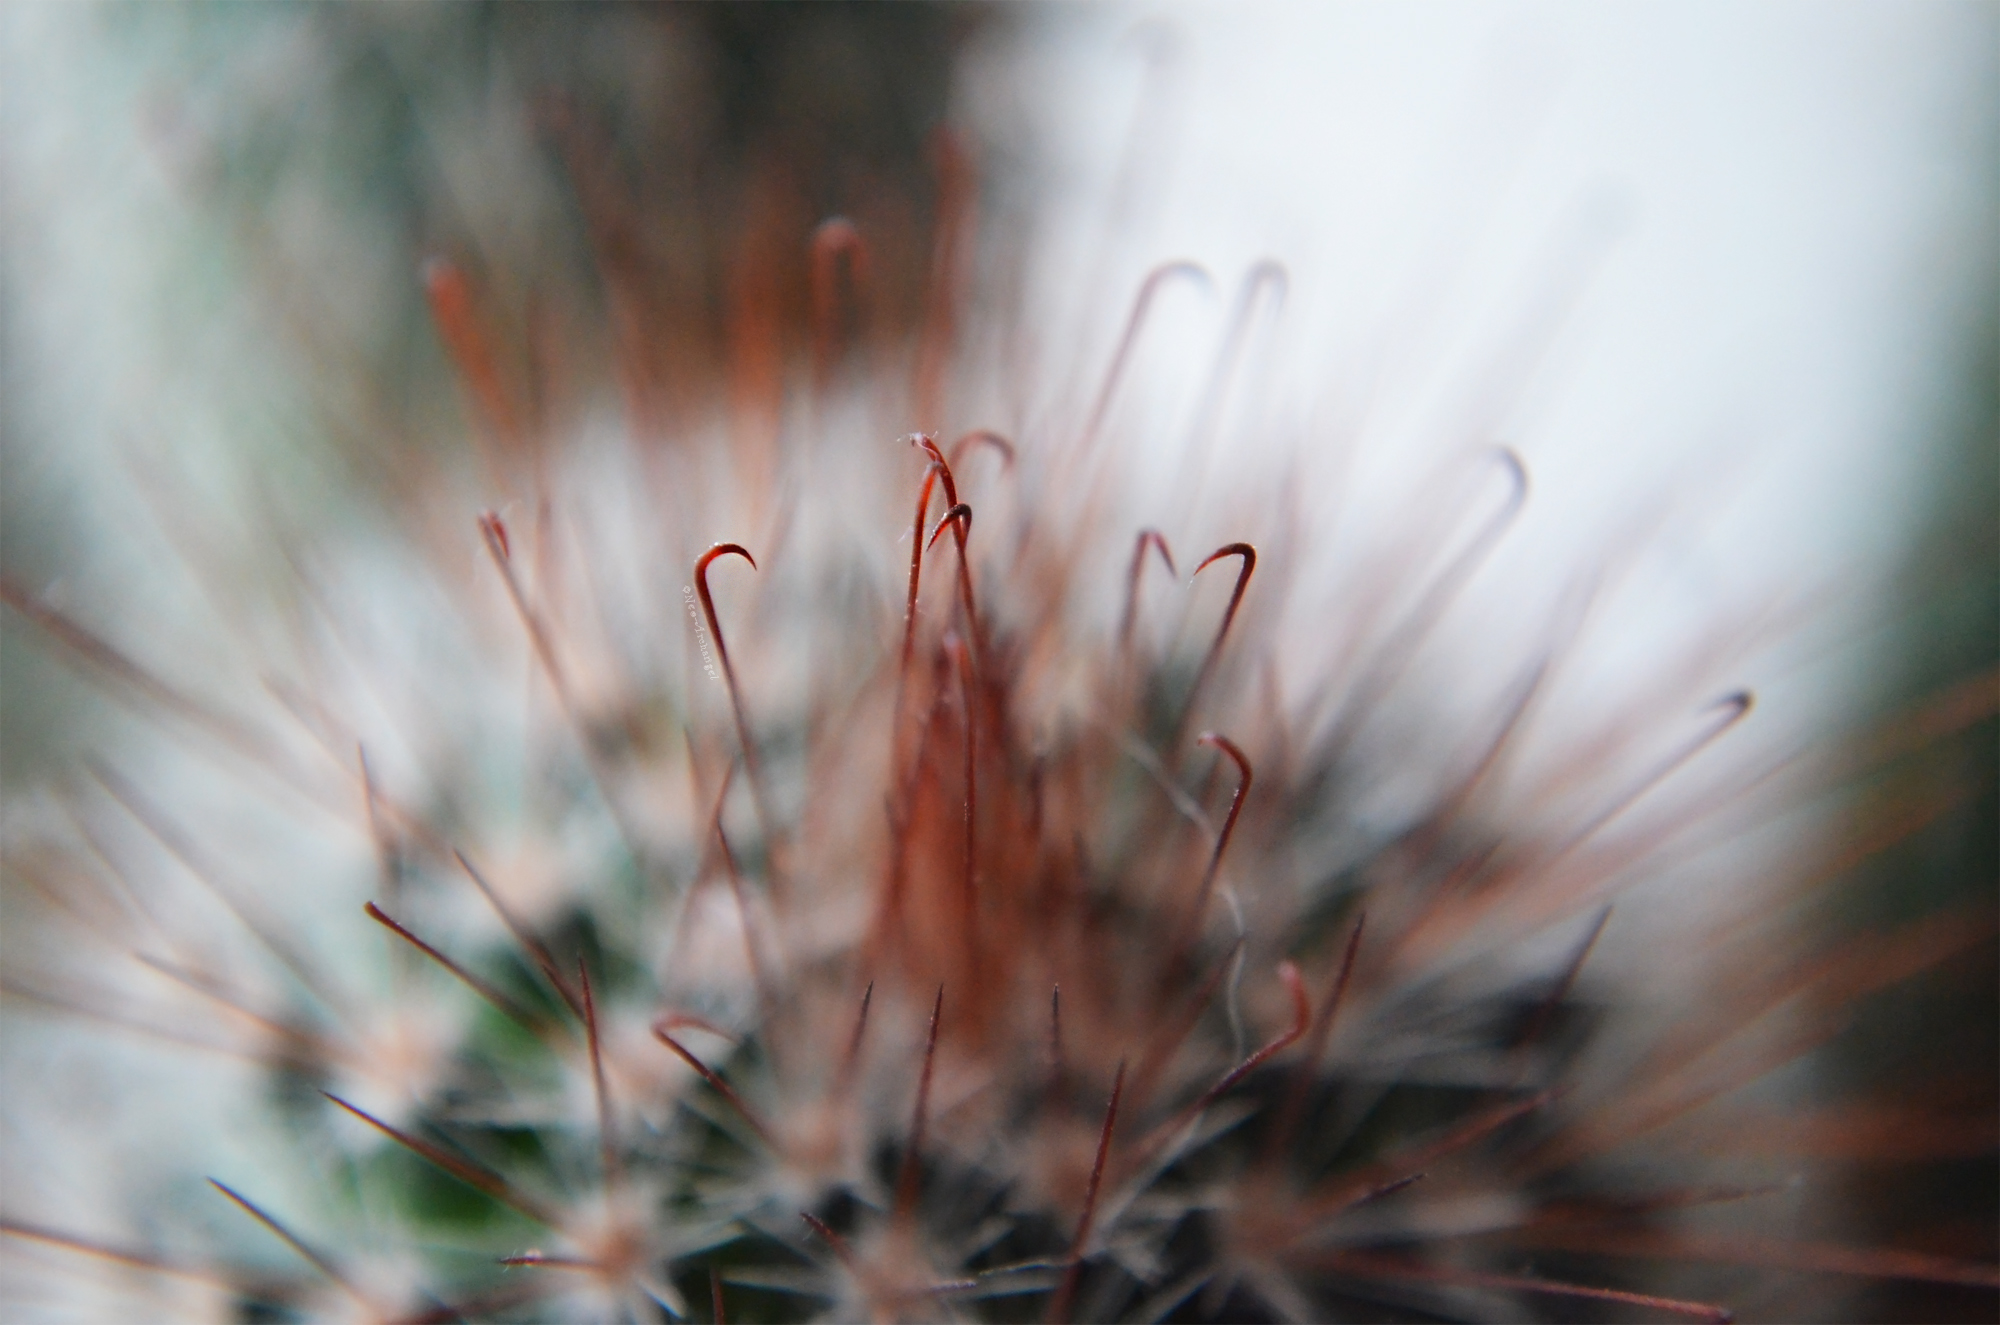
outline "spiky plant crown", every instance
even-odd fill
[[[1387,765],[1374,724],[1529,497],[1522,461],[1483,442],[1451,453],[1407,547],[1327,587],[1301,582],[1315,522],[1278,479],[1185,463],[1180,484],[1144,483],[1137,393],[1162,291],[1202,273],[1170,263],[1143,280],[1120,332],[1055,382],[1000,380],[1009,327],[969,274],[974,174],[944,137],[921,298],[893,299],[898,266],[849,220],[790,233],[790,203],[753,213],[709,386],[689,382],[662,347],[704,346],[654,298],[664,279],[626,239],[630,210],[566,110],[556,114],[606,290],[608,367],[556,367],[505,274],[440,256],[421,286],[468,415],[476,478],[411,461],[384,486],[389,537],[286,546],[302,597],[258,667],[265,694],[213,697],[162,672],[159,657],[9,584],[5,601],[85,670],[174,727],[193,760],[93,763],[69,797],[69,825],[18,867],[76,929],[8,974],[15,997],[255,1062],[304,1179],[216,1172],[211,1237],[126,1241],[8,1205],[6,1231],[52,1256],[123,1262],[145,1292],[191,1283],[190,1315],[245,1319],[1284,1319],[1723,1318],[1797,1299],[1770,1274],[1808,1269],[1992,1285],[1990,1265],[1799,1239],[1762,1225],[1797,1202],[1772,1176],[1779,1113],[1807,1092],[1771,1075],[1820,1043],[1849,1002],[1986,940],[1989,924],[1956,912],[1824,955],[1785,909],[1815,881],[1772,880],[1697,959],[1717,987],[1662,1016],[1591,964],[1612,900],[1775,776],[1763,763],[1697,773],[1752,707],[1703,650],[1591,739],[1537,745],[1533,729],[1580,619],[1563,610],[1474,723]],[[364,907],[299,897],[176,800],[270,801]],[[1250,270],[1198,410],[1198,441],[1223,431],[1245,339],[1285,296],[1282,267]],[[597,394],[615,384],[623,413],[608,426]],[[259,1224],[300,1259],[263,1256]]]

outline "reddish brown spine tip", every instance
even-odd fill
[[[1241,559],[1241,565],[1220,625],[1184,702],[1182,718],[1183,723],[1215,667],[1256,565],[1257,555],[1255,548],[1247,543],[1237,542],[1220,548],[1203,560],[1190,577],[1190,586],[1205,568],[1221,559],[1233,556]]]
[[[1095,440],[1102,426],[1158,291],[1169,280],[1179,277],[1197,281],[1204,289],[1213,290],[1213,281],[1204,267],[1192,261],[1180,260],[1164,263],[1154,268],[1142,281],[1081,435],[1081,443],[1085,446]]]
[[[929,1022],[925,1051],[907,1150],[903,1157],[895,1194],[894,1217],[898,1222],[905,1222],[914,1214],[920,1170],[920,1157],[925,1141],[930,1092],[932,1087],[935,1053],[941,1017],[944,986],[939,985]]]
[[[1239,573],[1240,581],[1247,582],[1255,568],[1257,553],[1253,545],[1247,543],[1240,542],[1227,545],[1212,553],[1195,568],[1193,575],[1198,576],[1201,570],[1218,561],[1231,556],[1243,558],[1243,565]]]
[[[496,512],[488,511],[478,516],[478,524],[496,558],[504,563],[511,560],[511,546],[508,534],[501,518]]]
[[[973,511],[969,505],[961,503],[951,507],[940,519],[926,543],[925,551],[932,550],[939,536],[955,521],[961,522],[960,539],[969,538],[972,522]]]
[[[669,1034],[664,1020],[651,1026],[652,1034],[680,1058],[709,1084],[753,1130],[765,1144],[775,1150],[780,1149],[773,1135],[761,1120],[722,1077]]]
[[[1128,575],[1127,596],[1124,614],[1121,621],[1119,638],[1122,646],[1129,639],[1136,619],[1139,585],[1148,546],[1154,548],[1172,576],[1177,579],[1178,573],[1165,537],[1156,529],[1146,528],[1138,533]]]
[[[1219,749],[1223,752],[1237,765],[1246,788],[1252,777],[1251,765],[1239,747],[1228,738],[1214,731],[1205,731],[1198,735],[1197,744]]]
[[[844,1238],[824,1222],[809,1212],[801,1211],[801,1219],[835,1254],[838,1259],[851,1271],[855,1269],[855,1258],[853,1250]]]
[[[332,1282],[365,1307],[373,1309],[373,1305],[330,1261],[304,1242],[281,1222],[247,1198],[210,1176],[209,1184],[289,1246],[296,1253]]]
[[[697,561],[695,569],[697,576],[704,576],[707,566],[720,556],[733,554],[742,557],[756,570],[757,564],[752,555],[740,545],[730,542],[718,542],[701,555]]]
[[[835,216],[819,224],[810,241],[810,286],[815,368],[822,377],[830,370],[838,350],[836,342],[841,322],[838,300],[838,270],[841,258],[845,257],[850,297],[857,323],[865,319],[866,293],[872,270],[867,246],[856,226],[848,218]]]
[[[938,481],[943,485],[947,507],[956,506],[959,502],[954,473],[944,454],[932,437],[926,434],[910,434],[908,440],[926,452],[936,469]]]
[[[1127,1064],[1122,1058],[1117,1067],[1077,1229],[1066,1258],[1067,1269],[1050,1301],[1047,1318],[1050,1322],[1063,1322],[1069,1319],[1080,1280],[1123,1091]]]
[[[621,1166],[614,1133],[612,1111],[602,1054],[598,1023],[595,1011],[594,998],[586,961],[579,954],[577,967],[583,1002],[587,1045],[591,1063],[593,1087],[598,1116],[602,1174],[607,1187],[616,1185],[621,1176]]]
[[[777,821],[769,805],[758,762],[756,745],[752,738],[733,664],[719,622],[706,576],[710,565],[717,558],[727,555],[741,556],[755,571],[757,564],[749,552],[738,543],[716,543],[696,560],[693,577],[708,630],[713,637],[716,658],[720,662],[745,765],[760,818],[767,836],[775,837],[779,831]],[[775,871],[771,879],[775,890],[777,880]]]
[[[974,445],[987,445],[998,451],[1002,458],[1003,468],[1012,470],[1016,455],[1014,446],[1005,436],[988,429],[980,429],[965,434],[954,443],[949,452],[951,464],[961,463],[966,452]]]

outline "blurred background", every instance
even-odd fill
[[[435,329],[423,264],[444,254],[473,276],[530,365],[568,394],[517,400],[520,465],[615,395],[635,432],[710,419],[752,446],[792,364],[811,357],[812,274],[801,235],[842,214],[870,237],[873,294],[854,334],[889,355],[918,336],[939,218],[970,206],[972,307],[991,324],[1056,328],[1025,347],[973,340],[1021,382],[1058,381],[1080,346],[1109,342],[1143,273],[1165,259],[1197,257],[1224,288],[1266,256],[1286,264],[1285,316],[1255,342],[1248,397],[1267,451],[1242,463],[1293,467],[1312,484],[1383,496],[1353,519],[1357,540],[1422,491],[1439,436],[1514,444],[1534,473],[1534,519],[1493,571],[1525,594],[1628,539],[1647,548],[1595,666],[1604,675],[1723,621],[1773,646],[1752,667],[1777,744],[1933,722],[1940,737],[1870,766],[1822,807],[1834,832],[1851,807],[1918,801],[1922,826],[1852,876],[1818,924],[1859,929],[1994,892],[1999,855],[1992,672],[2000,659],[2000,8],[1968,3],[1205,5],[9,5],[0,17],[0,562],[8,583],[125,641],[170,640],[178,677],[237,675],[244,641],[198,626],[287,596],[265,513],[298,530],[394,525],[428,484],[478,484],[466,403]],[[0,615],[0,770],[11,849],[87,753],[144,737],[13,611]],[[1972,1099],[1995,1096],[1996,989],[1991,955],[1867,1013],[1838,1071],[1947,1078]],[[1997,1192],[1991,1152],[1946,1155],[1891,1180],[1859,1166],[1856,1209],[1875,1237],[1933,1229],[1936,1249],[1992,1260]],[[1186,411],[1173,365],[1208,354],[1214,311],[1163,319],[1161,412]],[[1979,1310],[1989,1297],[1890,1287],[1876,1307],[1911,1320]],[[6,1093],[20,1096],[24,1018],[9,1009]],[[35,942],[10,870],[7,946]],[[35,1141],[10,1097],[8,1151]],[[1065,408],[1022,387],[1018,417]],[[1503,621],[1465,622],[1460,657]],[[221,576],[188,574],[190,543]]]

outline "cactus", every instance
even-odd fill
[[[1209,277],[1184,262],[1154,268],[1080,372],[1024,381],[1000,363],[1024,330],[971,278],[972,168],[949,135],[936,138],[930,243],[913,259],[845,218],[790,234],[788,204],[752,210],[715,347],[663,309],[665,275],[624,242],[629,209],[573,108],[551,109],[604,289],[604,361],[563,366],[522,275],[436,255],[409,282],[429,308],[435,363],[463,397],[470,464],[397,453],[364,533],[320,526],[282,545],[292,597],[249,611],[263,693],[187,684],[154,654],[11,582],[4,602],[60,655],[173,732],[171,755],[115,754],[88,766],[40,851],[12,853],[66,937],[8,972],[14,999],[251,1064],[279,1146],[259,1165],[239,1150],[150,1242],[55,1223],[7,1203],[15,1250],[142,1285],[190,1284],[189,1314],[238,1319],[1595,1319],[1723,1319],[1807,1303],[1784,1275],[1799,1270],[1992,1288],[1991,1264],[1773,1231],[1801,1198],[1745,1138],[1813,1095],[1793,1074],[1854,1002],[1990,941],[1991,915],[1953,909],[1823,952],[1796,918],[1826,882],[1813,858],[1778,879],[1755,850],[1702,857],[1744,893],[1703,928],[1702,980],[1662,1013],[1637,977],[1601,975],[1628,894],[1795,794],[1802,775],[1766,750],[1728,759],[1754,708],[1704,640],[1585,739],[1537,728],[1586,616],[1565,598],[1477,701],[1411,714],[1425,646],[1529,507],[1530,474],[1504,447],[1452,451],[1391,554],[1318,583],[1305,575],[1322,513],[1252,467],[1217,479],[1205,453],[1229,412],[1245,339],[1285,298],[1283,267],[1252,266],[1222,334],[1179,485],[1148,484],[1134,441],[1165,294]],[[692,383],[660,348],[693,344],[726,387]],[[258,817],[241,843],[219,824],[248,806]]]

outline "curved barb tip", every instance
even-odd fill
[[[975,652],[983,653],[983,640],[966,553],[966,544],[970,526],[970,508],[966,508],[963,517],[953,519],[954,513],[961,505],[951,467],[931,434],[911,433],[904,440],[924,451],[931,457],[938,481],[942,483],[948,510],[940,526],[947,523],[953,525],[955,546],[958,552],[957,575],[960,595]],[[907,669],[919,567],[913,551],[911,595],[907,612],[903,668]],[[927,471],[914,534],[921,536],[923,514],[927,506],[932,474]]]
[[[1179,577],[1165,536],[1155,529],[1148,528],[1140,531],[1137,537],[1128,575],[1128,593],[1119,633],[1120,646],[1128,642],[1136,621],[1138,592],[1148,547],[1157,551],[1159,558],[1165,565],[1170,576]]]
[[[721,556],[736,555],[748,562],[753,570],[758,566],[747,550],[735,543],[717,543],[700,556],[694,566],[693,577],[707,626],[714,640],[715,648],[731,693],[732,704],[736,710],[746,761],[754,757],[748,738],[747,728],[743,728],[741,705],[732,665],[714,607],[712,596],[706,577],[710,564]]]
[[[951,525],[955,522],[959,523],[958,537],[961,543],[969,537],[972,521],[973,511],[969,504],[960,503],[951,507],[940,519],[925,545],[925,551],[930,550],[947,526]]]
[[[1274,323],[1281,313],[1289,293],[1289,276],[1285,266],[1273,259],[1266,258],[1252,265],[1243,278],[1229,325],[1220,346],[1190,435],[1199,442],[1208,439],[1218,421],[1249,338],[1251,327],[1262,295],[1268,290],[1269,317]]]
[[[1096,439],[1121,381],[1127,370],[1133,349],[1160,289],[1170,280],[1178,278],[1196,281],[1205,289],[1213,290],[1213,282],[1207,270],[1198,263],[1181,259],[1155,267],[1142,282],[1080,439],[1080,446],[1087,446]]]
[[[944,486],[948,505],[958,504],[955,477],[945,455],[931,435],[923,433],[911,433],[904,438],[908,443],[926,452],[939,469],[939,477]]]
[[[1230,556],[1240,557],[1242,562],[1222,628],[1226,632],[1256,565],[1257,555],[1254,545],[1239,542],[1227,545],[1213,552],[1196,567],[1191,579],[1212,564]]]
[[[1209,566],[1228,557],[1240,557],[1240,568],[1220,625],[1183,705],[1181,723],[1185,722],[1201,692],[1212,675],[1257,563],[1257,552],[1253,545],[1245,542],[1237,542],[1219,548],[1200,563],[1190,577],[1190,585]]]
[[[920,487],[916,511],[912,526],[912,548],[903,637],[900,656],[899,691],[907,673],[913,647],[915,621],[920,587],[922,559],[926,548],[923,530],[933,491],[941,475],[945,474],[946,468],[941,462],[933,460],[926,468]],[[896,709],[900,715],[900,698]]]
[[[1558,860],[1590,839],[1742,721],[1754,707],[1754,692],[1742,688],[1705,705],[1701,713],[1717,715],[1680,747],[1665,757],[1572,834],[1557,853]]]
[[[716,543],[700,556],[695,563],[693,577],[701,606],[730,697],[732,712],[747,775],[766,837],[775,840],[779,827],[766,796],[755,744],[750,733],[740,688],[717,616],[706,576],[710,564],[726,554],[741,557],[755,570],[758,566],[751,554],[738,543]]]
[[[845,217],[835,217],[821,223],[810,240],[810,297],[814,372],[816,380],[823,384],[831,373],[838,354],[843,311],[839,306],[839,270],[844,258],[853,330],[859,335],[866,336],[867,300],[873,272],[869,250],[857,227]]]
[[[950,447],[949,458],[952,465],[961,465],[969,449],[976,445],[984,445],[998,452],[1001,456],[1003,468],[1009,470],[1015,465],[1016,453],[1013,444],[1001,434],[989,429],[977,429],[962,436]]]

